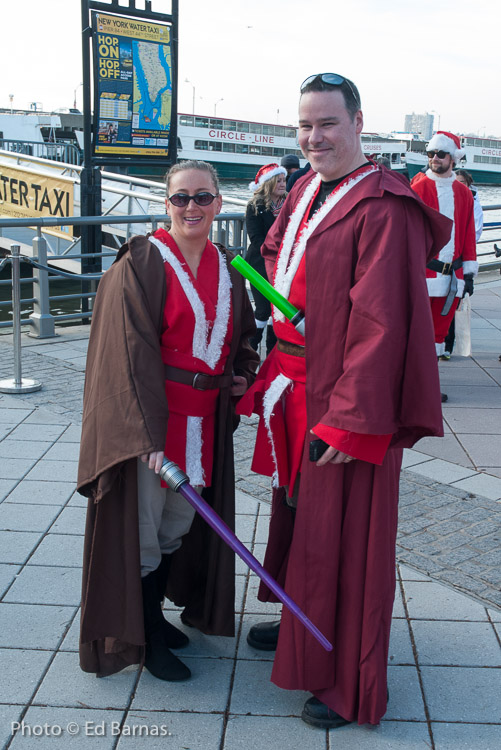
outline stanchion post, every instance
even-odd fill
[[[33,272],[34,284],[33,286],[35,302],[33,311],[29,317],[31,324],[31,329],[28,335],[37,338],[51,338],[56,336],[54,318],[50,312],[49,273],[44,269],[38,269],[34,267]],[[32,241],[34,256],[38,258],[38,262],[42,265],[47,265],[47,244],[45,239],[40,233]],[[38,292],[34,292],[38,287]]]
[[[42,386],[41,382],[35,380],[22,378],[21,349],[21,299],[20,280],[21,276],[20,271],[20,244],[11,244],[12,286],[13,332],[14,374],[14,378],[0,381],[0,392],[13,394],[33,392],[40,390]]]

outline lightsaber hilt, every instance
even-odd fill
[[[292,322],[296,329],[301,335],[305,336],[305,318],[304,313],[293,305],[246,261],[240,256],[236,256],[231,263],[251,284],[289,320]]]
[[[189,482],[189,478],[176,463],[164,458],[162,466],[159,473],[162,480],[167,484],[169,488],[176,492],[178,492],[182,485]]]

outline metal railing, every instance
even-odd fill
[[[62,218],[0,219],[0,231],[5,228],[36,228],[37,233],[32,242],[32,256],[21,255],[20,260],[30,264],[33,269],[33,278],[18,279],[19,287],[33,285],[32,297],[20,299],[21,304],[29,304],[33,306],[33,310],[27,318],[20,318],[20,324],[30,326],[29,335],[39,338],[50,338],[55,336],[55,322],[81,321],[86,323],[92,316],[92,301],[96,295],[97,285],[102,273],[94,274],[67,273],[50,264],[70,260],[78,261],[84,259],[102,259],[116,256],[116,250],[107,248],[100,252],[59,256],[48,256],[46,239],[42,234],[42,228],[46,227],[121,224],[149,224],[153,233],[162,224],[169,221],[168,215],[164,214],[147,216],[142,214],[129,216],[83,217],[79,216]],[[244,214],[240,213],[217,214],[211,228],[210,238],[240,255],[247,245],[247,239]],[[81,292],[63,295],[51,295],[49,289],[49,277],[51,284],[70,279],[82,284]],[[72,313],[51,314],[50,303],[67,300],[81,300],[86,302],[81,311]],[[13,326],[13,321],[1,321],[0,328],[9,328]],[[0,308],[11,308],[11,300],[0,302]],[[0,280],[0,286],[11,285],[11,280]],[[0,270],[11,258],[7,257],[0,264]]]
[[[101,274],[67,273],[50,264],[71,260],[80,261],[85,258],[108,259],[116,255],[116,249],[106,248],[100,252],[85,255],[79,254],[68,254],[48,256],[46,239],[42,234],[42,228],[73,225],[78,226],[97,224],[105,226],[123,224],[127,226],[141,225],[142,230],[146,223],[153,232],[170,218],[166,214],[154,215],[141,215],[86,217],[77,216],[57,219],[52,217],[24,219],[14,219],[0,218],[0,236],[3,229],[22,227],[36,228],[37,234],[32,241],[33,257],[21,256],[22,260],[32,264],[33,277],[20,279],[19,286],[33,285],[32,297],[21,298],[22,305],[33,305],[33,310],[29,316],[21,319],[20,324],[30,326],[29,335],[40,338],[55,337],[55,324],[76,321],[88,322],[92,315],[92,304]],[[211,231],[211,239],[224,245],[234,252],[240,254],[246,249],[247,239],[244,213],[227,213],[216,216]],[[478,257],[494,255],[493,262],[481,263],[480,272],[501,269],[501,251],[494,243],[501,242],[501,237],[480,239],[479,245],[494,244],[494,248],[488,252],[479,252]],[[59,295],[51,295],[49,289],[49,277],[52,284],[70,279],[81,283],[81,292]],[[82,308],[79,312],[53,314],[50,309],[51,303],[82,299]],[[501,229],[501,222],[486,222],[483,234]],[[12,304],[10,300],[0,301],[0,309],[10,309]],[[484,211],[501,210],[501,205],[483,206]],[[13,320],[0,322],[0,328],[12,328]],[[11,280],[0,280],[0,287],[10,285]],[[6,264],[3,260],[0,267]]]
[[[43,159],[48,160],[62,162],[73,165],[80,165],[82,161],[82,152],[77,145],[58,140],[53,142],[17,140],[0,138],[0,148],[10,152]]]

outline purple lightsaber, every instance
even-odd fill
[[[241,542],[227,525],[210,506],[195,490],[190,484],[188,476],[175,463],[164,458],[159,477],[173,490],[180,493],[195,509],[211,527],[225,542],[268,587],[275,595],[308,630],[327,651],[332,651],[333,646],[297,605]]]

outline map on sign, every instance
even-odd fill
[[[96,82],[95,117],[95,154],[116,154],[131,156],[169,156],[171,152],[171,124],[173,115],[172,76],[173,65],[170,27],[143,21],[95,13],[93,26],[94,68]]]
[[[138,41],[133,41],[133,62],[134,75],[133,102],[133,120],[137,119],[134,123],[134,128],[145,129],[153,128],[157,130],[170,129],[172,92],[170,47],[166,45],[155,45]]]

